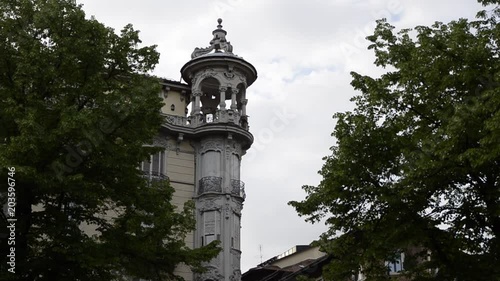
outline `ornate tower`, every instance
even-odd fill
[[[194,278],[201,281],[210,280],[240,280],[241,273],[240,268],[240,230],[241,212],[245,197],[244,184],[240,179],[241,158],[254,141],[248,125],[246,90],[257,78],[256,69],[244,59],[233,54],[231,44],[226,39],[227,32],[222,27],[220,18],[217,27],[212,33],[213,37],[208,48],[195,48],[189,61],[181,69],[182,76],[190,88],[186,96],[191,102],[191,111],[189,116],[167,117],[167,121],[178,135],[178,141],[189,139],[191,145],[194,149],[194,197],[196,208],[197,226],[193,239],[193,247],[200,247],[218,239],[223,249],[219,256],[209,263],[207,272]]]

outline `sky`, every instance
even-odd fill
[[[208,47],[219,17],[223,19],[222,26],[228,33],[226,37],[233,46],[233,52],[254,65],[258,72],[258,80],[247,89],[249,123],[255,142],[242,160],[241,179],[245,182],[246,196],[242,219],[241,246],[242,252],[241,267],[243,272],[266,260],[282,253],[294,246],[308,244],[319,237],[327,228],[323,223],[313,224],[304,221],[287,202],[305,199],[304,185],[316,185],[322,180],[318,173],[336,140],[330,136],[335,126],[334,113],[352,110],[354,106],[349,99],[357,94],[350,85],[352,70],[364,75],[377,76],[384,72],[373,65],[375,58],[365,39],[374,29],[376,19],[384,17],[398,29],[432,24],[436,21],[447,22],[460,18],[473,18],[481,6],[473,0],[240,0],[186,0],[182,1],[164,0],[78,0],[89,18],[92,14],[100,22],[118,31],[130,22],[139,31],[144,45],[156,45],[162,57],[153,74],[179,82],[181,67],[190,60],[190,56],[195,47]]]

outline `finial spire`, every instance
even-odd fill
[[[220,17],[217,21],[218,23],[217,28],[212,33],[214,37],[210,42],[210,46],[206,48],[196,48],[191,55],[192,59],[202,55],[209,54],[213,49],[217,53],[224,51],[226,54],[233,55],[232,50],[233,48],[230,42],[226,41],[226,37],[227,33],[222,27],[222,20]]]

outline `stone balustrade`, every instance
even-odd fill
[[[240,126],[244,129],[248,131],[248,116],[242,114],[236,110],[228,110],[219,110],[214,113],[216,114],[202,114],[202,113],[186,117],[166,114],[163,114],[166,123],[171,124],[176,126],[189,127],[196,127],[212,123],[217,124],[221,123],[230,124],[234,124]]]

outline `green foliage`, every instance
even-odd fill
[[[356,104],[354,111],[334,114],[337,124],[332,135],[338,140],[320,172],[323,178],[319,186],[303,186],[308,195],[302,202],[289,202],[298,212],[313,223],[325,219],[330,230],[321,236],[320,246],[334,257],[325,274],[328,280],[345,280],[360,270],[371,280],[389,280],[385,261],[394,261],[397,253],[402,251],[406,254],[403,274],[414,280],[500,280],[500,159],[500,28],[497,23],[500,13],[498,7],[488,12],[482,11],[476,21],[458,20],[446,24],[438,22],[429,27],[421,26],[396,32],[392,26],[383,20],[379,21],[374,34],[368,37],[376,56],[376,65],[388,70],[378,79],[352,72],[352,86],[361,93],[352,99]]]
[[[160,84],[156,78],[146,75],[157,64],[159,57],[154,46],[140,47],[139,33],[130,25],[125,26],[119,35],[94,19],[86,19],[83,10],[71,0],[0,0],[0,160],[2,205],[5,199],[7,167],[15,167],[16,223],[16,274],[7,273],[7,254],[9,247],[5,239],[1,239],[0,280],[107,280],[121,280],[123,275],[153,280],[174,279],[173,270],[176,264],[183,262],[200,271],[202,261],[208,261],[220,251],[215,243],[204,248],[192,250],[185,246],[183,238],[194,229],[193,206],[187,204],[183,210],[176,210],[170,202],[173,190],[166,181],[149,186],[137,169],[139,163],[156,150],[144,147],[157,134],[162,122],[159,112],[162,104],[158,96]],[[6,217],[1,217],[2,234],[6,231]],[[82,231],[83,225],[95,232]]]

